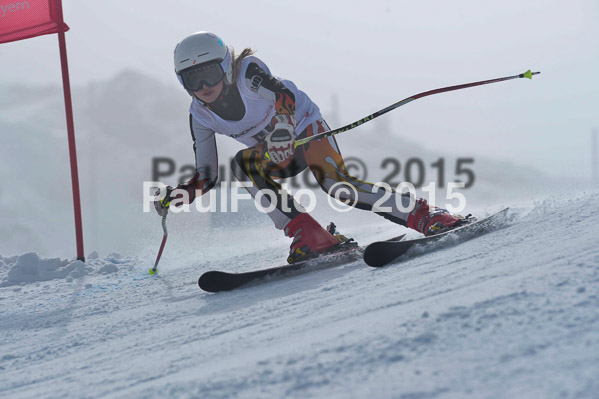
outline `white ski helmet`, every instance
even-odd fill
[[[227,85],[232,83],[233,77],[231,53],[221,38],[214,34],[209,32],[201,31],[188,36],[178,43],[174,51],[174,61],[175,71],[181,84],[185,87],[181,74],[185,70],[196,66],[213,62],[218,62],[224,74],[224,81]]]

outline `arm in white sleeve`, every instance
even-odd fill
[[[218,158],[215,135],[214,131],[202,125],[190,114],[190,126],[192,137],[194,142],[193,146],[195,155],[196,171],[198,175],[198,180],[208,179],[215,183],[218,177]]]
[[[215,135],[214,131],[202,125],[190,114],[190,125],[196,164],[196,173],[188,182],[180,184],[175,188],[179,189],[183,189],[187,191],[189,199],[189,203],[193,202],[197,195],[203,195],[215,186],[218,177],[218,160]],[[181,202],[186,204],[186,201]]]

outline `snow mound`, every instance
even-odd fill
[[[33,283],[60,279],[64,279],[70,281],[92,274],[107,274],[119,272],[119,266],[127,262],[122,259],[118,259],[111,257],[104,259],[99,259],[98,254],[94,252],[91,260],[88,264],[78,260],[69,260],[57,258],[40,258],[38,254],[34,252],[31,252],[20,255],[11,257],[4,257],[0,255],[0,287],[4,287],[16,285],[24,285]]]

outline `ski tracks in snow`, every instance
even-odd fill
[[[193,261],[188,267],[167,271],[156,278],[146,277],[147,265],[140,263],[105,276],[92,273],[73,281],[55,280],[0,288],[0,330],[4,336],[0,353],[0,395],[8,397],[152,397],[267,398],[275,397],[478,398],[591,398],[598,392],[599,358],[599,253],[597,238],[599,194],[593,193],[543,202],[516,213],[508,226],[454,247],[447,247],[379,269],[368,268],[360,262],[215,295],[200,292],[194,282],[206,266]],[[209,267],[226,269],[235,258],[212,261]],[[244,265],[261,264],[257,254]]]

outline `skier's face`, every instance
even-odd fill
[[[223,89],[224,85],[224,79],[219,82],[219,83],[212,87],[205,85],[198,91],[193,93],[201,100],[206,103],[211,103],[215,101],[219,96]]]

